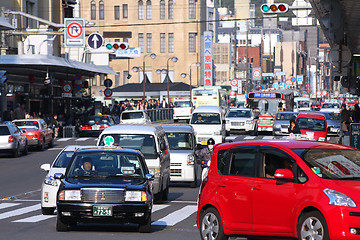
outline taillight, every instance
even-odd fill
[[[91,126],[82,126],[82,130],[87,130],[91,129]]]
[[[175,114],[175,110],[173,110],[173,114]]]
[[[194,112],[193,111],[193,109],[190,109],[190,113]]]
[[[208,181],[208,176],[206,176],[202,181],[201,183],[200,192],[199,194],[201,194],[201,193],[205,186]]]
[[[108,127],[108,125],[102,125],[101,124],[100,129],[104,129]]]
[[[8,141],[8,143],[12,143],[16,141],[15,140],[13,136],[9,136]]]

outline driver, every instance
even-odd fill
[[[93,171],[93,166],[91,158],[87,157],[85,157],[82,161],[82,166],[75,171],[76,175],[79,176],[94,175],[95,173],[94,169]]]

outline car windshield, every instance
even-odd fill
[[[145,174],[144,167],[141,163],[141,160],[139,155],[127,153],[122,153],[110,151],[105,152],[89,153],[80,153],[76,155],[71,164],[66,174],[66,178],[87,177],[102,177],[100,178],[109,177],[137,177],[144,178]]]
[[[17,121],[15,122],[14,122],[19,128],[34,129],[39,129],[39,123],[36,121]]]
[[[176,107],[191,107],[191,102],[189,101],[178,101],[180,102],[175,102],[174,105]]]
[[[110,120],[108,116],[93,116],[88,120],[88,124],[89,126],[96,125],[109,124],[110,122]]]
[[[220,114],[216,113],[194,113],[191,120],[191,124],[219,124],[221,123],[220,118]]]
[[[170,150],[192,150],[193,148],[193,137],[191,133],[187,133],[169,132],[171,133],[167,133],[168,143],[169,141]]]
[[[360,151],[355,150],[333,149],[293,149],[293,151],[301,157],[306,163],[319,177],[328,179],[349,180],[360,180]]]
[[[296,113],[278,113],[276,116],[276,120],[285,120],[289,121],[291,119],[296,119],[297,115]]]
[[[146,158],[156,158],[157,156],[156,152],[157,154],[156,148],[155,139],[153,135],[137,134],[104,134],[101,138],[99,146],[109,145],[109,140],[113,145],[118,146],[125,148],[133,149],[141,151]]]
[[[143,112],[125,112],[123,113],[122,114],[122,119],[124,120],[139,119],[143,118],[144,116],[143,117]]]
[[[340,120],[340,114],[338,113],[332,113],[324,112],[325,116],[327,120]]]
[[[297,102],[298,108],[308,108],[309,106],[309,101],[299,101]]]
[[[53,165],[53,167],[58,168],[66,168],[70,160],[74,153],[74,151],[64,151],[60,153],[60,154],[56,160]]]
[[[10,132],[7,126],[0,126],[0,136],[9,135],[10,135]]]
[[[340,108],[340,105],[337,103],[324,103],[322,106],[322,108]]]
[[[326,125],[324,120],[311,118],[299,118],[296,120],[296,124],[299,126],[300,130],[304,130],[319,131],[324,131],[326,130],[325,125]]]
[[[233,118],[242,118],[240,117],[246,118],[250,118],[251,116],[251,112],[248,110],[231,110],[228,112],[226,117]]]

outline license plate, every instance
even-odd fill
[[[262,127],[261,130],[263,131],[265,131],[269,128],[265,127]]]
[[[337,132],[339,130],[336,128],[330,128],[330,131],[333,132]]]
[[[284,128],[281,128],[281,131],[284,132],[288,132],[288,129]]]
[[[111,206],[93,206],[93,216],[113,216],[113,207]]]
[[[201,145],[207,145],[207,141],[201,141]]]
[[[101,128],[98,126],[92,126],[92,130],[99,130]]]

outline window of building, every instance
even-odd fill
[[[144,18],[144,10],[143,1],[141,0],[139,0],[138,5],[138,18],[139,20],[143,20]]]
[[[195,0],[189,0],[189,19],[195,19],[196,17],[196,5]]]
[[[91,20],[96,20],[96,5],[95,1],[92,1],[91,4]]]
[[[160,3],[160,19],[165,19],[165,0],[161,0]]]
[[[174,11],[173,0],[169,0],[168,5],[168,17],[169,19],[173,19],[174,17]]]
[[[129,83],[129,71],[123,71],[123,75],[124,83],[125,84]]]
[[[188,45],[189,43],[188,48],[190,53],[192,53],[196,52],[196,34],[194,33],[189,33],[189,41]]]
[[[144,51],[144,35],[143,33],[139,33],[138,36],[138,45],[141,51],[142,54]]]
[[[118,75],[115,75],[115,86],[120,86],[120,72],[117,72]]]
[[[146,74],[147,79],[151,84],[152,82],[152,71],[145,71],[145,76]],[[139,83],[142,83],[143,81],[143,72],[139,73]]]
[[[114,6],[114,18],[115,20],[119,20],[120,18],[120,6]]]
[[[149,0],[147,0],[146,5],[146,18],[147,20],[151,20],[152,18],[152,8],[151,1]]]
[[[122,5],[123,7],[123,18],[128,18],[128,4],[124,4]]]
[[[92,80],[92,86],[96,86],[97,85],[97,81],[96,77],[93,77]]]
[[[168,51],[169,53],[173,53],[174,51],[174,33],[169,33],[168,36]]]
[[[105,2],[101,1],[99,3],[99,18],[100,20],[104,20],[104,3]]]
[[[170,82],[174,82],[174,71],[169,70],[169,74],[168,74],[170,81]],[[165,73],[161,73],[161,83],[166,82],[166,78],[167,74]]]
[[[100,74],[100,86],[104,86],[105,76],[104,74]]]
[[[152,53],[152,33],[147,33],[147,37],[146,35],[147,39],[146,39],[147,41],[147,53]]]
[[[166,51],[166,34],[164,33],[160,33],[160,51],[161,53],[165,53]]]

